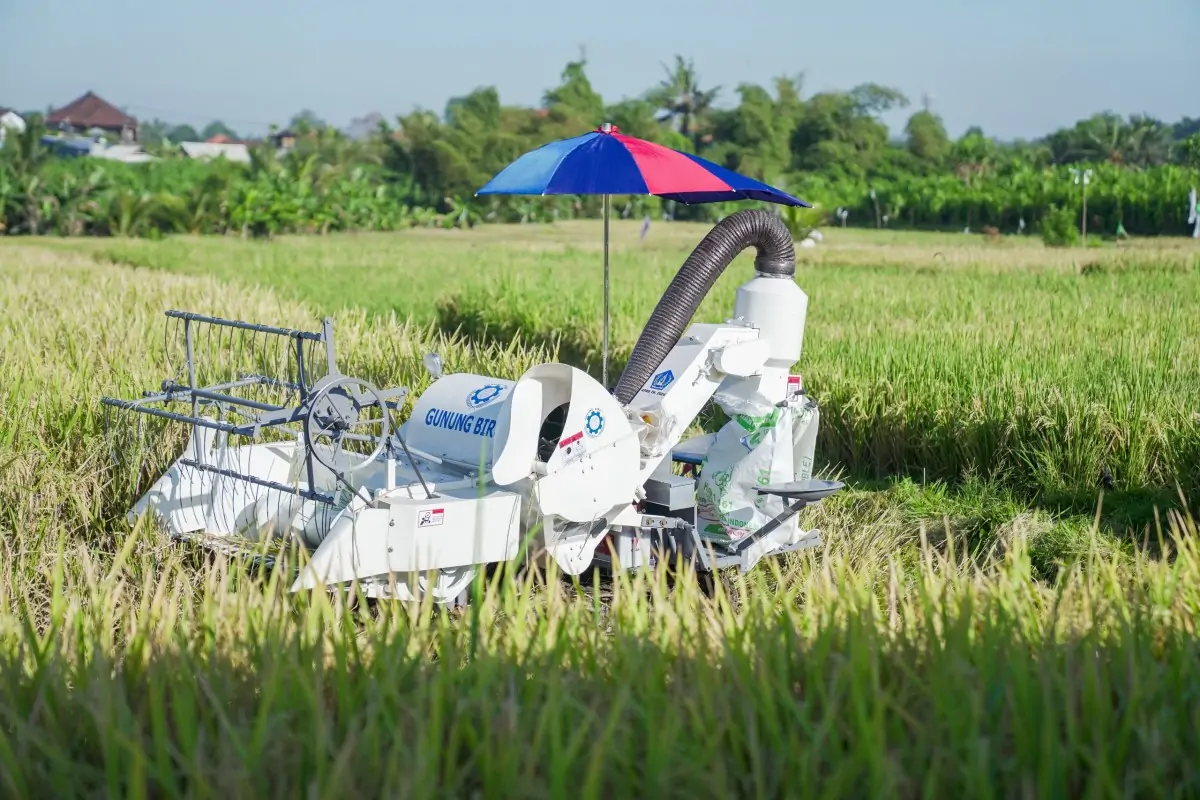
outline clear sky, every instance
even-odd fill
[[[638,94],[664,76],[662,65],[678,53],[694,58],[703,84],[723,86],[727,102],[738,82],[768,82],[774,75],[804,73],[804,94],[872,81],[900,88],[918,106],[926,92],[954,136],[973,123],[999,138],[1034,137],[1098,111],[1147,113],[1172,122],[1185,115],[1200,116],[1200,0],[854,0],[838,3],[791,0],[615,0],[583,2],[540,0],[289,0],[0,0],[0,104],[24,110],[63,105],[89,88],[141,118],[202,125],[218,117],[237,130],[255,134],[307,107],[337,126],[374,110],[391,119],[418,106],[441,111],[447,99],[483,84],[496,85],[504,103],[535,104],[584,45],[592,83],[607,101]],[[886,118],[895,131],[912,109]]]

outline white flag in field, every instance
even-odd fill
[[[1194,186],[1189,193],[1189,211],[1188,224],[1194,224],[1193,238],[1200,239],[1200,213],[1197,209],[1197,192]]]

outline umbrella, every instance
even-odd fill
[[[592,131],[572,138],[551,142],[521,156],[492,178],[476,195],[603,195],[604,241],[604,328],[602,382],[608,386],[609,316],[609,212],[611,195],[652,195],[686,204],[720,202],[739,199],[755,200],[784,205],[807,207],[811,205],[768,185],[739,174],[699,157],[620,133],[617,126],[606,123]]]

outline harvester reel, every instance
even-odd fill
[[[387,445],[390,431],[388,407],[377,388],[363,380],[346,376],[336,376],[324,380],[309,401],[309,408],[304,420],[304,429],[307,446],[314,457],[335,474],[348,474],[368,466],[380,456]],[[356,464],[339,464],[337,456],[347,441],[376,441],[376,447]],[[333,454],[332,463],[326,461],[317,447],[318,443],[328,446]],[[380,413],[378,420],[363,414],[371,406],[378,406]],[[360,393],[349,388],[356,385],[362,388]],[[377,425],[381,428],[377,433],[371,430]]]

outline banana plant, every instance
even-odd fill
[[[473,228],[482,221],[482,215],[472,205],[457,198],[445,197],[444,201],[450,210],[444,216],[441,227],[448,228],[461,228],[466,229]]]
[[[143,229],[152,213],[155,199],[149,192],[123,187],[111,190],[107,194],[102,205],[106,225],[110,235],[125,237],[135,236]]]
[[[801,241],[808,238],[811,233],[825,221],[825,211],[815,203],[813,208],[804,208],[793,206],[784,207],[782,211],[782,219],[794,240]]]

